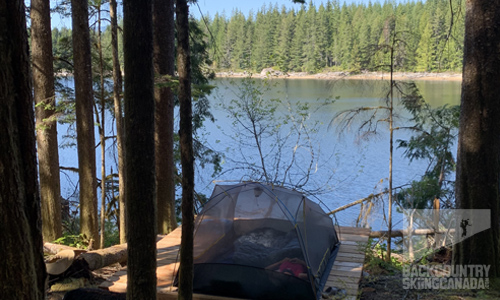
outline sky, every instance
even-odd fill
[[[268,6],[277,4],[281,8],[283,4],[288,8],[292,8],[299,9],[301,4],[295,4],[290,0],[198,0],[198,4],[190,4],[190,12],[195,18],[199,18],[202,14],[206,16],[207,12],[210,16],[214,16],[218,12],[220,13],[225,12],[226,16],[230,16],[232,11],[236,8],[247,15],[252,9],[254,13],[264,5]],[[71,20],[68,18],[62,18],[57,14],[52,14],[52,27],[58,27],[56,28],[66,27],[71,28]],[[371,0],[343,0],[339,0],[340,3],[367,3]],[[313,0],[313,3],[318,6],[322,3],[326,3],[328,0]],[[50,0],[52,8],[57,3],[63,0]],[[372,0],[370,1],[375,2],[384,2],[384,0]],[[306,0],[306,4],[308,4],[310,0]],[[396,0],[399,2],[408,0]]]

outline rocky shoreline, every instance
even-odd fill
[[[299,79],[309,79],[332,80],[350,79],[365,80],[386,80],[390,79],[390,73],[384,72],[363,72],[359,73],[341,72],[327,72],[312,74],[305,72],[291,72],[289,73],[278,71],[268,68],[259,73],[241,72],[235,72],[229,71],[216,73],[216,77],[223,78],[239,78],[251,76],[257,78],[276,78]],[[394,80],[419,80],[442,81],[462,81],[462,73],[453,73],[449,72],[441,73],[429,73],[425,72],[421,73],[405,72],[397,72],[393,74]]]

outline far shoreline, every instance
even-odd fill
[[[330,80],[390,80],[390,73],[384,72],[365,72],[353,74],[349,72],[327,72],[312,74],[304,72],[297,72],[283,73],[283,72],[266,69],[260,73],[240,72],[233,72],[229,71],[225,72],[218,72],[215,74],[216,78],[242,78],[250,76],[254,78],[267,78],[290,79],[307,79]],[[394,80],[412,81],[416,80],[437,81],[462,81],[462,74],[460,73],[445,72],[441,73],[415,72],[396,72],[392,75]]]

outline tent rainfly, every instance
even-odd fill
[[[318,204],[306,198],[302,193],[281,187],[252,182],[229,185],[216,185],[210,199],[205,205],[195,221],[194,252],[194,292],[198,293],[249,299],[319,299],[340,245],[332,220]]]

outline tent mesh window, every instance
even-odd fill
[[[194,291],[199,293],[233,297],[257,299],[319,299],[325,282],[338,249],[339,242],[332,220],[317,203],[311,201],[299,192],[260,183],[241,183],[232,185],[216,185],[210,199],[205,205],[195,221],[194,252]]]

